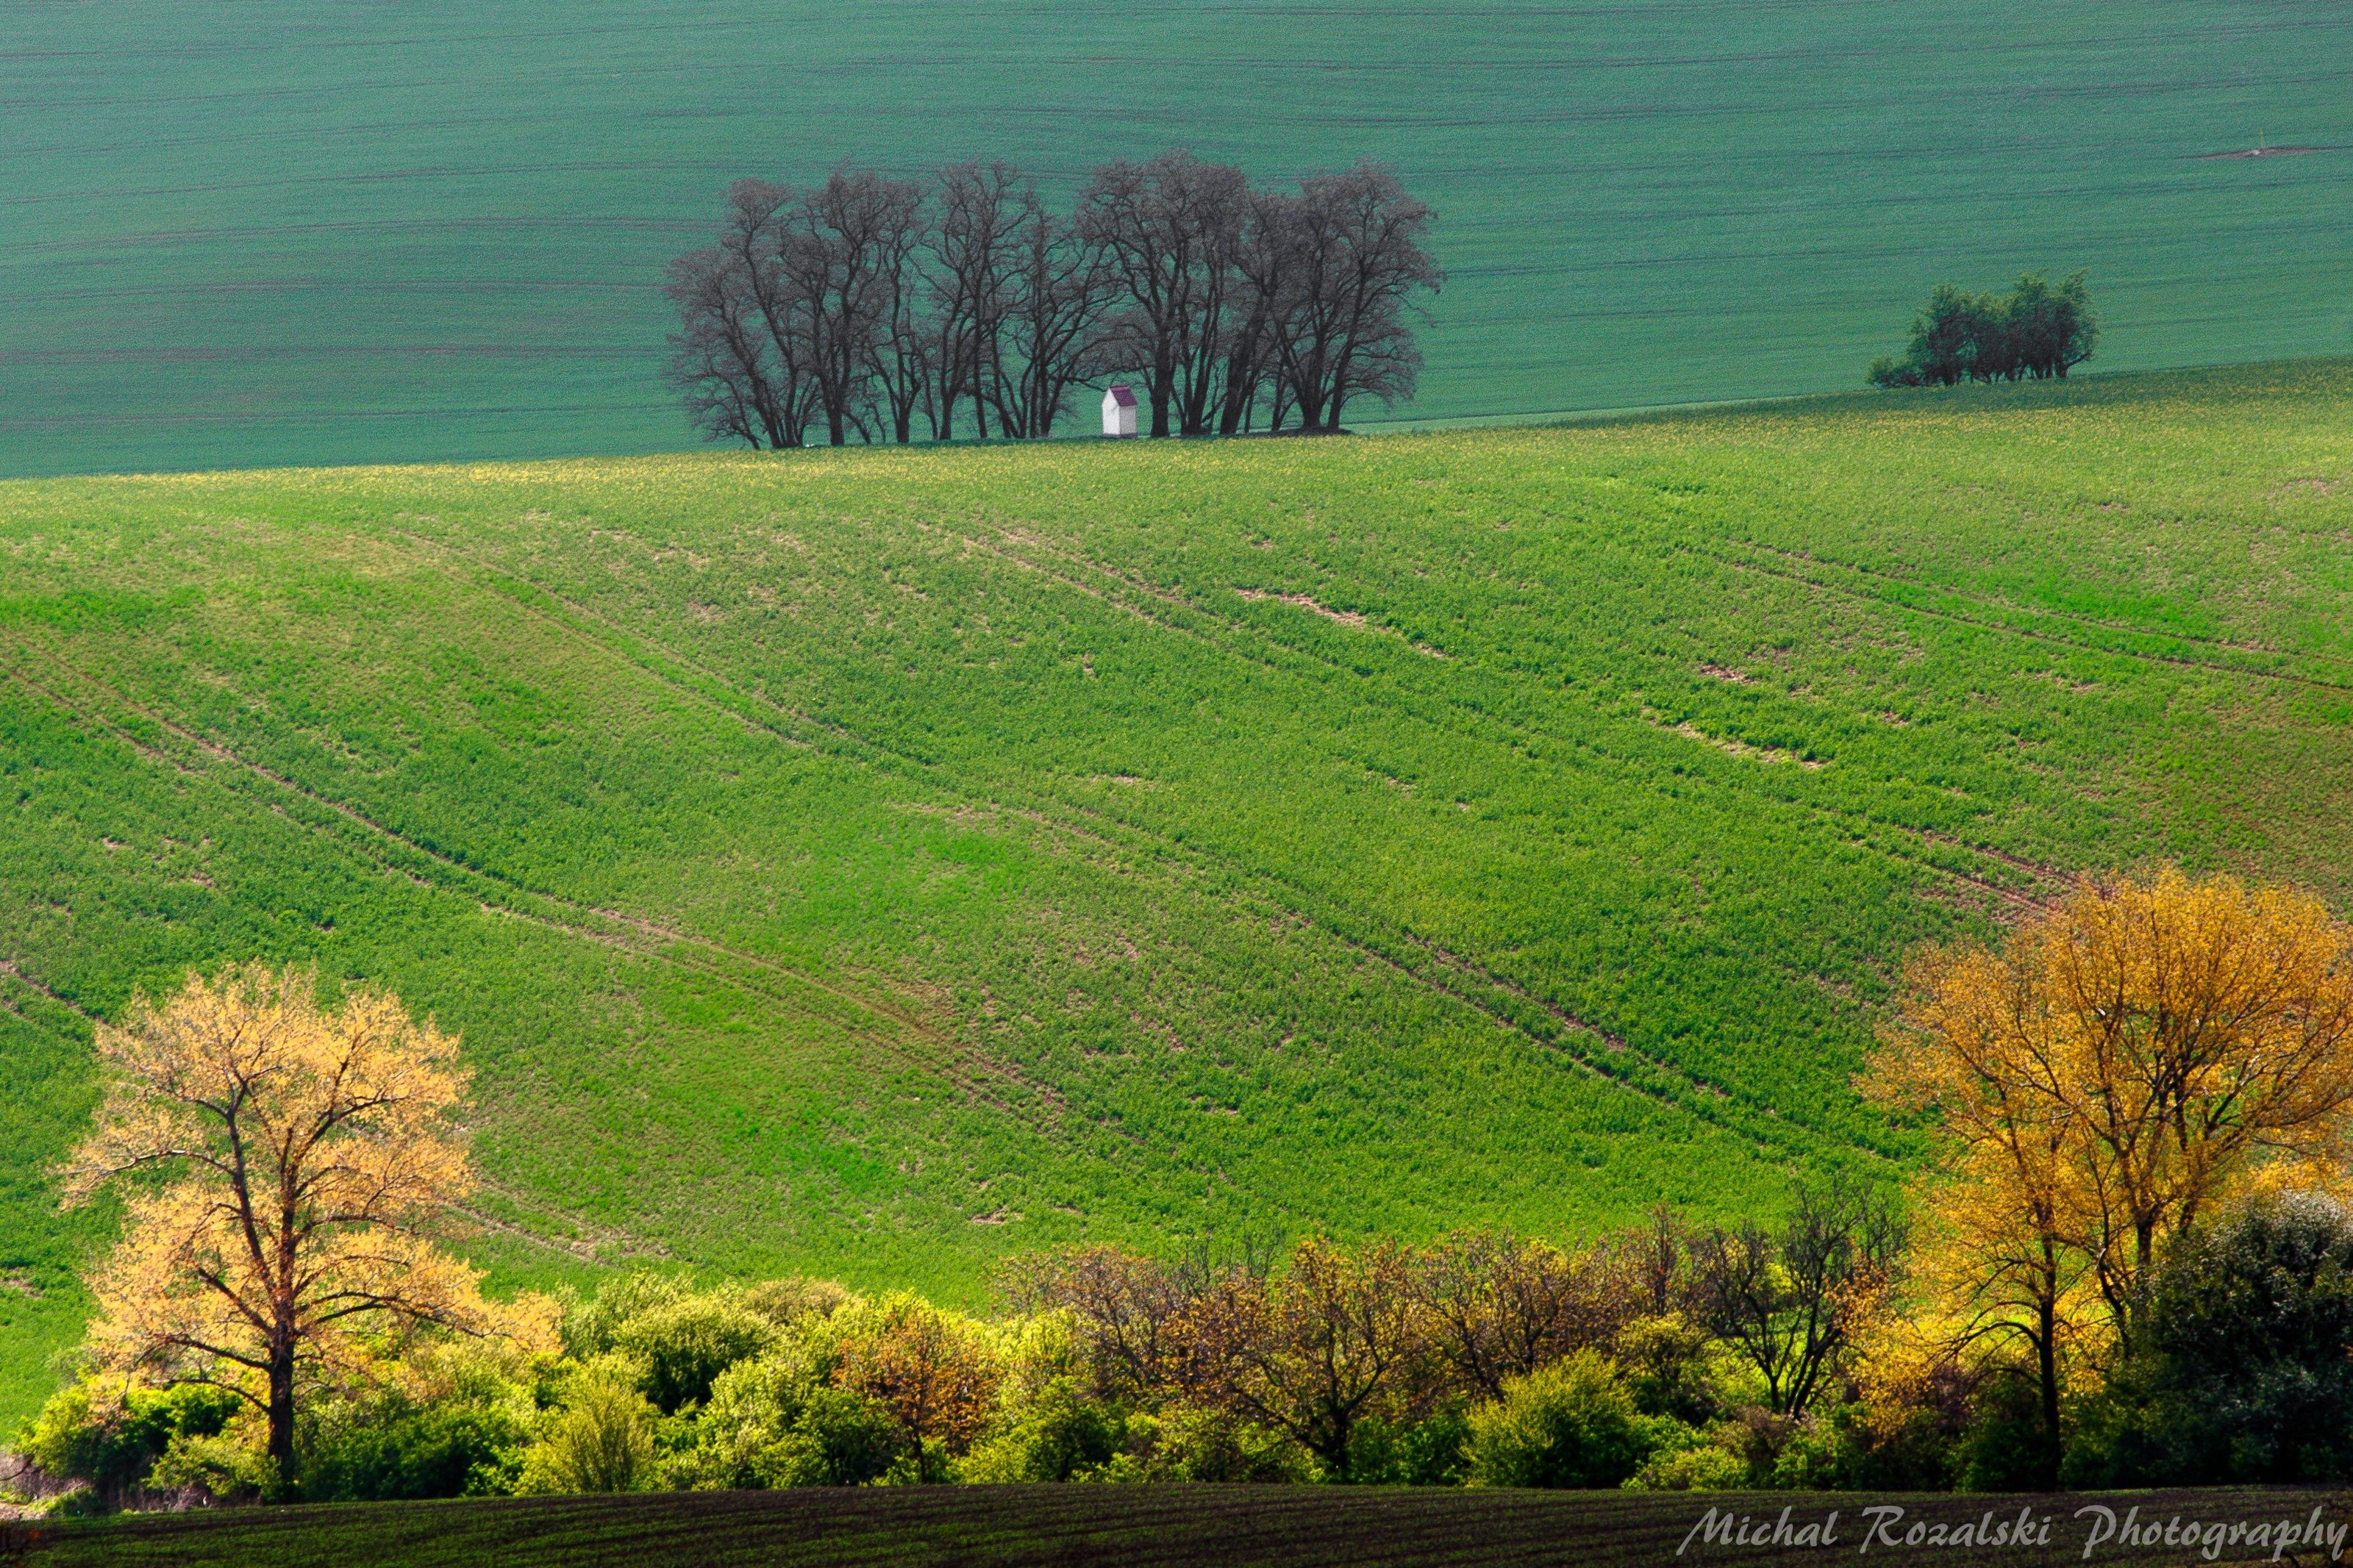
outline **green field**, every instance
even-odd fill
[[[635,1568],[653,1555],[700,1568],[1023,1568],[1102,1564],[1131,1568],[1356,1568],[1365,1563],[1574,1565],[1577,1568],[1651,1568],[1653,1564],[1754,1562],[1757,1548],[1685,1541],[1711,1507],[1771,1524],[1787,1506],[1798,1530],[1838,1511],[1831,1547],[1775,1554],[1777,1560],[1817,1562],[1851,1555],[1873,1525],[1860,1510],[1873,1504],[1905,1509],[1894,1528],[2048,1519],[2049,1544],[1935,1550],[1930,1560],[1963,1566],[2276,1561],[2270,1546],[2131,1547],[2116,1539],[2088,1545],[2098,1522],[2075,1511],[2088,1502],[2141,1521],[2273,1525],[2279,1521],[2342,1523],[2347,1498],[2318,1489],[2219,1489],[2067,1497],[1614,1493],[1190,1485],[1148,1486],[1023,1486],[828,1489],[227,1510],[39,1527],[19,1560],[26,1567],[334,1568],[357,1562],[389,1568]],[[2288,1562],[2320,1560],[2303,1547]]]
[[[2109,328],[2100,363],[2125,369],[2353,350],[2353,94],[2343,90],[2353,12],[2326,0],[2058,0],[2027,8],[1984,0],[1640,0],[1593,7],[1353,0],[1295,4],[839,5],[807,0],[521,0],[370,6],[215,0],[47,1],[7,7],[0,87],[0,473],[465,458],[675,449],[691,438],[661,384],[661,263],[707,234],[725,183],[746,174],[804,180],[849,157],[907,174],[963,156],[1014,159],[1065,200],[1096,163],[1184,142],[1273,182],[1367,154],[1388,161],[1440,211],[1436,251],[1454,279],[1439,302],[1419,416],[1444,418],[1775,395],[1852,386],[1936,279],[1993,289],[2029,267],[2089,269]],[[2234,160],[2259,139],[2310,154]]]
[[[1848,1088],[1905,949],[1988,923],[2076,871],[2172,857],[2353,891],[2353,361],[1820,402],[1591,426],[1326,440],[821,452],[0,483],[0,758],[14,800],[0,842],[0,1416],[37,1401],[81,1309],[69,1270],[107,1216],[56,1217],[43,1176],[89,1107],[88,1021],[197,965],[250,954],[383,981],[464,1035],[477,1078],[486,1258],[512,1282],[648,1258],[743,1276],[798,1268],[976,1301],[993,1257],[1087,1237],[1151,1243],[1203,1230],[1426,1234],[1476,1221],[1557,1234],[1624,1219],[1662,1198],[1710,1215],[1772,1208],[1799,1169],[1892,1172],[1910,1150]]]

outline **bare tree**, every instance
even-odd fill
[[[939,223],[933,240],[931,339],[934,369],[933,394],[934,438],[952,436],[956,405],[967,395],[972,400],[977,435],[988,437],[988,409],[1004,396],[1006,376],[1002,362],[1002,339],[1013,275],[1020,263],[1023,233],[1037,202],[1034,190],[1023,186],[1017,173],[1001,163],[965,163],[944,168],[937,176]]]
[[[717,244],[675,260],[666,291],[680,310],[681,331],[671,336],[670,380],[681,390],[691,416],[712,439],[742,438],[752,446],[798,447],[810,419],[813,394],[802,303],[782,265],[783,217],[795,198],[790,187],[746,179],[730,187],[726,219]]]
[[[1361,163],[1345,173],[1309,178],[1284,215],[1290,248],[1282,345],[1285,376],[1305,428],[1337,429],[1345,405],[1356,395],[1374,395],[1388,405],[1411,396],[1421,362],[1409,322],[1417,291],[1440,288],[1444,276],[1421,247],[1433,215],[1383,166]]]
[[[1462,1384],[1489,1399],[1502,1398],[1503,1384],[1582,1348],[1606,1346],[1641,1305],[1640,1282],[1626,1250],[1603,1242],[1571,1252],[1493,1231],[1453,1236],[1431,1247],[1420,1258],[1412,1282],[1434,1345]]]
[[[1696,1287],[1703,1326],[1737,1348],[1766,1382],[1769,1405],[1778,1415],[1801,1416],[1864,1322],[1885,1302],[1905,1243],[1905,1226],[1892,1205],[1841,1179],[1822,1187],[1799,1187],[1792,1215],[1777,1234],[1749,1220],[1730,1232],[1717,1226],[1697,1238],[1694,1247]]]
[[[1651,1209],[1645,1224],[1627,1233],[1624,1244],[1648,1314],[1662,1317],[1692,1308],[1694,1297],[1694,1236],[1685,1218],[1672,1206],[1662,1203]]]
[[[1224,342],[1225,363],[1218,432],[1228,436],[1248,430],[1261,395],[1274,395],[1270,428],[1279,426],[1288,399],[1283,376],[1290,318],[1297,312],[1294,280],[1299,256],[1295,198],[1279,193],[1251,192],[1234,254],[1240,286]]]
[[[880,209],[876,237],[879,328],[873,344],[875,368],[893,438],[902,445],[911,441],[913,415],[929,398],[935,368],[923,320],[922,252],[932,237],[920,188],[910,182],[884,185],[888,197]]]
[[[782,416],[769,374],[765,336],[740,278],[715,246],[691,252],[673,260],[664,291],[680,310],[681,328],[670,337],[672,353],[665,375],[681,392],[691,420],[711,440],[740,439],[753,447],[786,446]]]
[[[920,194],[911,183],[886,181],[876,174],[842,168],[793,205],[778,253],[785,281],[797,297],[811,378],[831,445],[843,445],[853,429],[869,440],[882,353],[881,337],[901,317],[898,299],[907,281],[902,244],[920,211]]]
[[[1026,195],[1014,265],[1008,278],[1001,343],[1019,369],[1001,377],[995,401],[1007,435],[1044,438],[1065,409],[1071,389],[1104,372],[1109,334],[1105,319],[1116,282],[1101,247],[1087,243],[1073,224],[1057,217],[1030,194]]]
[[[1238,167],[1201,163],[1184,150],[1172,150],[1142,165],[1122,161],[1101,168],[1082,201],[1078,224],[1083,238],[1102,248],[1129,308],[1119,351],[1145,379],[1155,437],[1170,434],[1172,412],[1184,434],[1206,434],[1221,363],[1226,312],[1239,279],[1237,260],[1247,203],[1247,185]]]

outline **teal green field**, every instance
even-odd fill
[[[727,182],[748,174],[802,181],[849,158],[907,175],[967,156],[1014,160],[1065,203],[1096,163],[1184,142],[1271,184],[1372,155],[1440,210],[1436,253],[1451,276],[1423,342],[1430,367],[1412,416],[1435,420],[1761,396],[1854,386],[1936,280],[2002,287],[2024,268],[2088,269],[2107,325],[2100,368],[2132,369],[2353,352],[2352,12],[2325,0],[2067,0],[2025,7],[1980,0],[1799,0],[1772,5],[1645,0],[1598,7],[1356,0],[1270,4],[824,5],[813,0],[515,0],[501,5],[60,1],[8,7],[0,72],[0,474],[638,453],[692,445],[663,384],[662,263],[707,236]],[[2262,143],[2295,154],[2232,157]]]
[[[83,1310],[72,1268],[107,1233],[107,1213],[59,1215],[45,1174],[88,1114],[90,1025],[195,966],[251,955],[382,982],[466,1037],[484,1191],[476,1254],[511,1285],[642,1261],[752,1277],[797,1269],[977,1302],[999,1255],[1089,1237],[1158,1246],[1206,1233],[1429,1234],[1477,1222],[1566,1236],[1671,1201],[1705,1215],[1772,1210],[1800,1171],[1894,1174],[1914,1149],[1849,1088],[1908,949],[1995,925],[2078,872],[2171,859],[2353,891],[2353,361],[1958,392],[1857,396],[1573,427],[1311,440],[808,452],[0,483],[0,1418],[36,1404]]]

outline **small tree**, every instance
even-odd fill
[[[96,1047],[111,1080],[95,1125],[64,1172],[69,1203],[82,1203],[116,1176],[151,1172],[157,1180],[131,1186],[121,1240],[90,1282],[98,1310],[89,1343],[101,1367],[163,1382],[209,1384],[230,1391],[267,1418],[269,1456],[283,1477],[291,1464],[297,1405],[306,1389],[365,1364],[367,1332],[431,1323],[480,1334],[494,1326],[472,1270],[436,1247],[430,1229],[471,1186],[467,1151],[450,1122],[467,1087],[455,1037],[410,1020],[395,995],[364,986],[347,993],[339,1009],[321,1006],[309,976],[248,964],[187,984],[160,1007],[137,995],[121,1026],[99,1025]]]
[[[1419,1260],[1413,1283],[1434,1348],[1462,1385],[1491,1400],[1503,1398],[1504,1384],[1578,1350],[1607,1345],[1641,1307],[1641,1289],[1631,1260],[1606,1243],[1567,1253],[1542,1241],[1525,1240],[1493,1231],[1457,1234],[1430,1247]]]
[[[1410,1255],[1393,1240],[1376,1241],[1352,1255],[1324,1240],[1300,1242],[1282,1273],[1262,1279],[1242,1269],[1226,1272],[1207,1292],[1192,1322],[1206,1395],[1239,1415],[1282,1433],[1315,1457],[1329,1476],[1344,1481],[1350,1478],[1351,1437],[1366,1418],[1410,1419],[1419,1415],[1437,1386],[1424,1313],[1413,1299]]]
[[[2121,1453],[2126,1484],[2286,1484],[2341,1481],[2353,1475],[2353,1429],[2344,1418],[2353,1394],[2353,1226],[2341,1206],[2322,1195],[2258,1198],[2207,1231],[2177,1241],[2148,1284],[2144,1334],[2118,1382],[2126,1399],[2137,1402],[2137,1454]]]
[[[1862,1329],[1886,1300],[1905,1243],[1904,1223],[1887,1204],[1840,1179],[1821,1187],[1800,1186],[1791,1215],[1777,1232],[1747,1221],[1733,1230],[1717,1227],[1696,1238],[1694,1251],[1700,1320],[1710,1331],[1735,1346],[1764,1379],[1774,1413],[1801,1417]]]

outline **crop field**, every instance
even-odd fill
[[[744,1276],[800,1269],[976,1301],[995,1257],[1081,1238],[1435,1231],[1475,1222],[1569,1234],[1669,1201],[1709,1215],[1772,1210],[1799,1170],[1893,1173],[1913,1150],[1848,1085],[1909,947],[1994,924],[2079,871],[2171,858],[2353,892],[2353,361],[1819,402],[1574,427],[1310,440],[871,450],[0,483],[0,1417],[38,1400],[82,1310],[70,1268],[111,1219],[56,1213],[46,1177],[90,1105],[89,1025],[195,965],[250,955],[381,981],[463,1035],[476,1078],[483,1258],[507,1281],[563,1279],[638,1258]]]
[[[2327,0],[2058,0],[2025,8],[1991,0],[1635,0],[1602,6],[1437,4],[1434,0],[848,6],[810,0],[509,0],[508,4],[52,0],[8,6],[0,90],[0,474],[518,457],[680,448],[690,432],[661,383],[664,260],[704,237],[732,178],[808,179],[847,157],[907,174],[966,156],[1014,160],[1066,202],[1095,163],[1184,142],[1272,183],[1367,155],[1387,161],[1440,212],[1436,252],[1452,276],[1424,342],[1430,367],[1415,416],[1437,419],[1777,395],[1852,386],[1937,279],[1994,289],[2028,268],[2090,268],[2114,369],[2215,363],[2353,350],[2353,94],[2344,90],[2353,13]]]
[[[2050,1524],[2048,1545],[1895,1552],[1958,1566],[2274,1562],[2271,1546],[2128,1547],[2118,1531],[2086,1549],[2100,1521],[2075,1511],[2088,1504],[2138,1521],[2260,1524],[2343,1521],[2347,1498],[2320,1490],[2203,1490],[2071,1497],[1611,1493],[1193,1485],[1151,1487],[1016,1486],[687,1494],[231,1510],[43,1526],[22,1541],[22,1568],[333,1568],[362,1561],[380,1568],[634,1568],[652,1556],[701,1568],[845,1568],[864,1563],[905,1568],[1067,1568],[1100,1564],[1134,1568],[1325,1568],[1373,1563],[1553,1564],[1603,1568],[1755,1561],[1757,1548],[1684,1540],[1713,1506],[1770,1524],[1787,1506],[1798,1529],[1838,1512],[1828,1548],[1775,1552],[1776,1561],[1845,1560],[1878,1521],[1862,1517],[1864,1507],[1902,1508],[1895,1531],[2029,1518]]]

